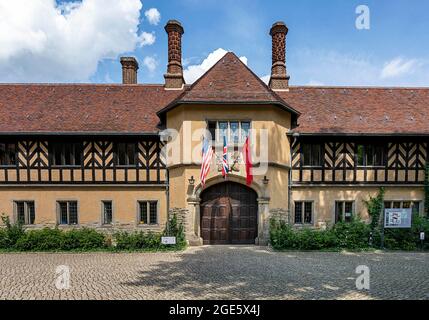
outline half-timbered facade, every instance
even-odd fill
[[[354,215],[368,218],[364,202],[382,186],[386,188],[385,207],[412,207],[423,215],[425,167],[429,157],[429,88],[302,87],[290,86],[286,66],[286,37],[288,30],[284,23],[275,23],[269,31],[273,41],[271,78],[267,87],[234,53],[228,53],[191,86],[184,83],[181,59],[181,39],[184,31],[179,21],[168,21],[165,29],[168,34],[168,64],[164,84],[150,85],[137,83],[138,62],[132,57],[121,58],[123,84],[0,84],[0,212],[22,221],[30,228],[47,226],[74,227],[89,226],[108,231],[123,229],[162,230],[169,215],[177,214],[185,226],[187,238],[191,244],[267,243],[270,217],[278,217],[295,226],[324,227],[340,221],[349,221]],[[215,153],[205,186],[200,181],[201,137],[204,130],[210,133]],[[241,151],[247,136],[252,140],[254,179],[250,185],[246,185],[246,172]],[[223,148],[223,141],[227,141],[230,171],[226,179],[222,176],[219,147]]]

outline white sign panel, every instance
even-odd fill
[[[421,232],[420,235],[420,240],[423,240],[421,241],[425,240],[425,232]]]
[[[384,226],[386,228],[411,228],[411,225],[412,209],[410,208],[406,209],[385,209]]]
[[[162,237],[161,239],[161,243],[165,245],[175,245],[176,243],[176,237]]]

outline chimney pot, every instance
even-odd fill
[[[122,67],[122,83],[125,84],[137,84],[137,71],[139,67],[138,64],[137,60],[133,57],[121,57],[120,60]]]
[[[181,40],[184,30],[180,22],[176,20],[169,20],[165,26],[165,30],[168,35],[168,61],[167,72],[164,76],[165,80],[165,88],[174,89],[181,89],[185,83],[183,76],[182,57],[182,49]]]
[[[271,77],[269,83],[270,88],[274,90],[283,90],[288,88],[290,78],[287,74],[286,65],[286,36],[288,32],[288,28],[284,22],[279,21],[273,24],[270,30],[270,34],[272,38],[272,60]]]

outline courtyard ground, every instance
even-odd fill
[[[57,253],[32,253],[0,254],[0,299],[202,299],[429,299],[429,253],[382,252],[378,253],[293,252],[274,252],[266,247],[248,246],[205,246],[203,247],[192,247],[183,252],[151,253],[85,253],[81,254]],[[356,268],[361,265],[368,266],[370,273],[370,289],[357,290],[356,285]],[[57,289],[58,277],[64,276],[63,270],[56,274],[56,268],[61,265],[67,266],[70,271],[69,289]]]

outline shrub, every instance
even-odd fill
[[[60,250],[63,236],[63,231],[56,229],[45,228],[40,230],[32,230],[28,231],[17,241],[16,246],[16,250],[27,251],[43,251]]]
[[[175,214],[169,221],[162,233],[144,232],[143,231],[130,233],[126,232],[119,232],[114,235],[116,242],[116,249],[121,250],[136,250],[147,249],[164,249],[168,248],[179,249],[186,247],[186,242],[183,225],[177,221],[177,217]],[[176,245],[173,246],[169,245],[163,245],[161,242],[161,236],[176,236]]]
[[[106,239],[105,235],[93,229],[85,228],[80,229],[74,229],[63,233],[63,236],[61,246],[61,250],[69,250],[78,249],[85,250],[96,249],[100,249],[106,247]]]
[[[371,227],[367,224],[358,218],[354,218],[351,222],[340,222],[335,224],[331,231],[332,236],[335,240],[335,245],[337,248],[352,249],[363,249],[369,247],[369,239]]]
[[[22,224],[18,222],[18,223],[11,224],[10,219],[8,216],[2,215],[1,218],[2,222],[5,227],[0,230],[0,248],[3,249],[13,249],[15,246],[18,240],[24,235],[25,235],[25,229],[24,229]]]

